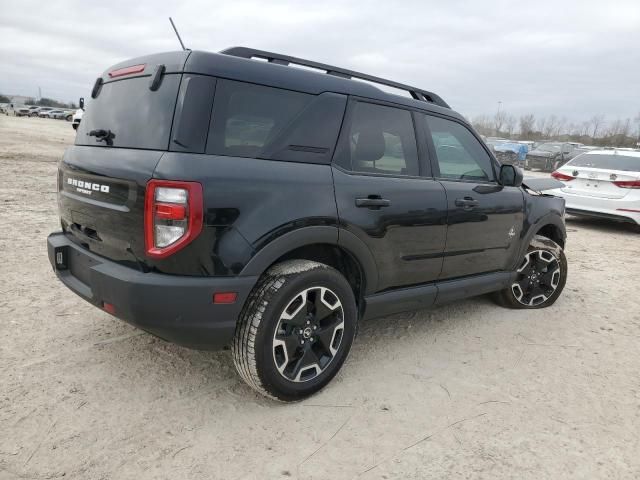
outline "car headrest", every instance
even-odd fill
[[[359,133],[357,142],[353,157],[354,164],[358,163],[375,161],[381,158],[385,154],[386,144],[382,131],[376,129],[374,130],[366,130]]]

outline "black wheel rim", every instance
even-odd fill
[[[560,282],[561,274],[561,268],[560,263],[556,256],[547,250],[534,250],[526,254],[520,267],[517,271],[518,275],[511,287],[514,296],[519,303],[528,306],[538,306],[546,302],[555,292]]]
[[[273,358],[278,372],[289,381],[298,382],[310,381],[323,373],[336,356],[342,344],[344,329],[344,310],[339,298],[333,291],[325,287],[316,286],[306,289],[294,296],[281,314],[273,338]]]

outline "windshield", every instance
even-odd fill
[[[546,143],[542,144],[537,147],[536,146],[536,150],[539,150],[547,152],[551,152],[553,153],[558,152],[562,149],[560,144]]]
[[[580,155],[568,163],[567,166],[578,167],[585,167],[612,170],[636,172],[640,172],[640,156],[632,156],[617,154],[586,154]]]

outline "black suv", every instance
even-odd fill
[[[81,297],[109,313],[166,340],[191,347],[210,349],[230,345],[237,371],[256,391],[283,400],[297,400],[316,392],[331,380],[347,357],[361,319],[428,307],[492,291],[501,304],[519,309],[550,306],[560,295],[566,279],[564,200],[532,191],[533,185],[522,186],[522,174],[515,166],[499,164],[466,120],[434,93],[348,70],[291,57],[239,47],[216,53],[185,51],[152,55],[117,64],[97,78],[73,147],[67,149],[58,170],[58,200],[62,230],[48,237],[48,255],[59,279]],[[382,92],[372,82],[407,91],[407,97]]]
[[[531,151],[526,154],[525,169],[539,169],[543,171],[552,172],[560,167],[585,150],[580,149],[580,145],[575,143],[551,142],[546,142],[538,145]]]

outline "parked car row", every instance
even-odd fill
[[[567,142],[548,140],[535,141],[519,140],[512,140],[500,137],[482,137],[486,144],[493,152],[495,156],[501,164],[512,164],[528,170],[538,170],[548,172],[555,172],[573,159],[584,153],[599,151],[615,151],[619,152],[628,151],[638,151],[637,149],[629,148],[587,146],[578,142]]]
[[[2,108],[2,113],[19,117],[37,117],[42,118],[63,119],[71,122],[75,112],[74,110],[57,108],[55,107],[31,106],[15,106],[12,104],[8,104],[7,106]]]

